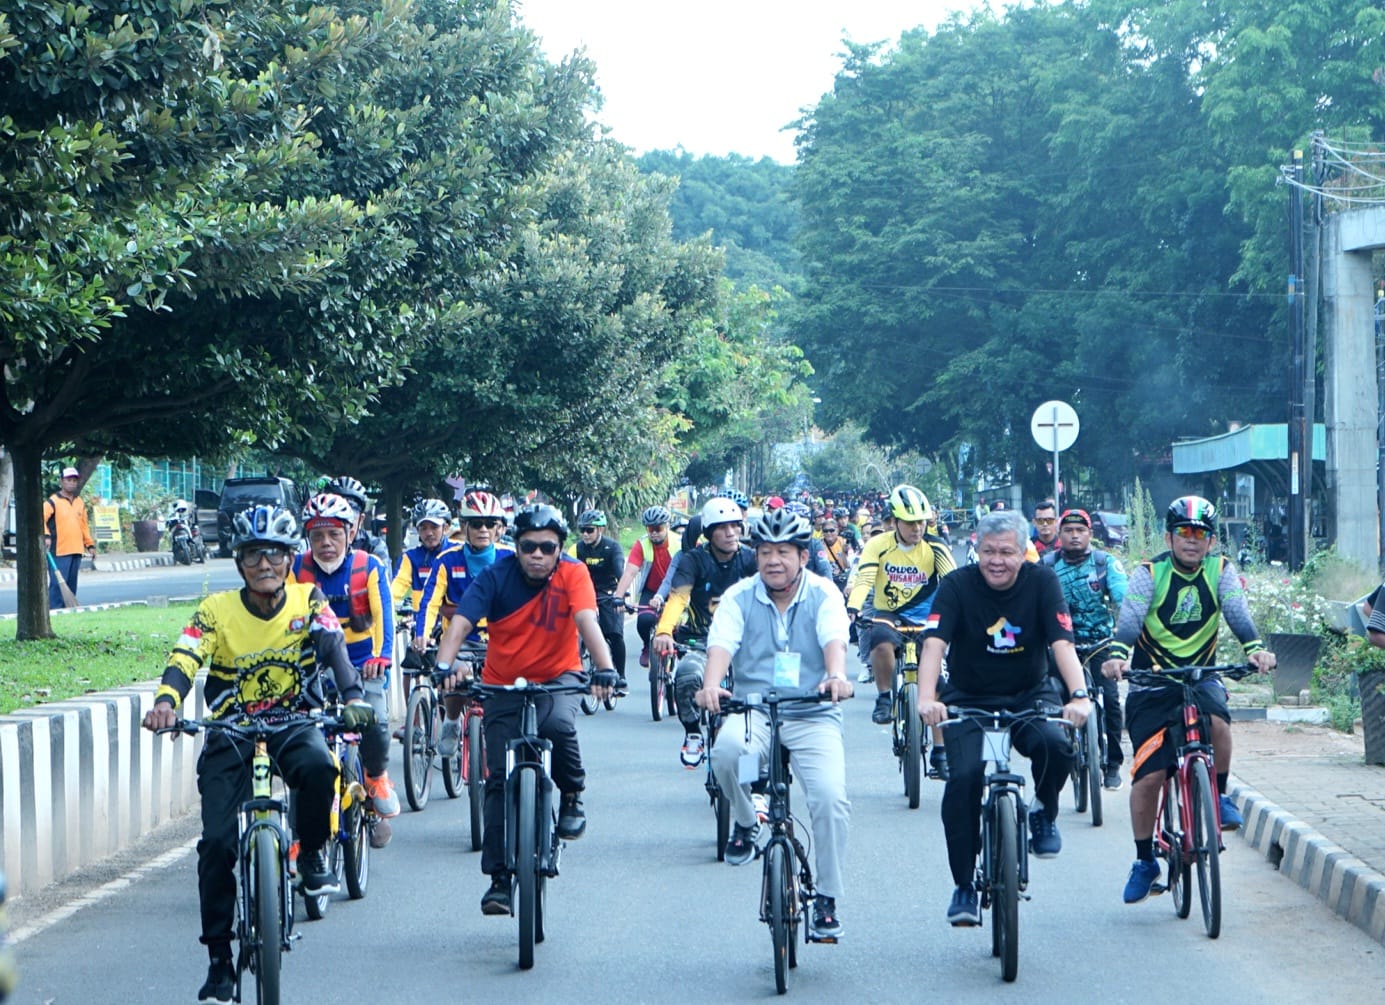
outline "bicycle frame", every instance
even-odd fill
[[[288,871],[289,841],[283,822],[287,810],[284,802],[272,795],[273,772],[265,735],[255,737],[252,761],[252,798],[241,805],[239,812],[240,831],[239,860],[241,864],[240,882],[241,908],[238,924],[242,965],[237,969],[244,970],[249,954],[259,945],[258,936],[251,934],[249,920],[253,915],[252,887],[248,879],[251,873],[255,835],[261,830],[270,831],[278,848],[281,862],[279,895],[280,915],[283,920],[281,952],[291,949],[293,915],[290,883]]]

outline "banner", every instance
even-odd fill
[[[118,550],[122,545],[122,536],[120,526],[119,507],[112,505],[94,505],[90,508],[91,516],[91,524],[90,528],[94,539],[99,543],[113,544]]]

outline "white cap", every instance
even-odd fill
[[[65,478],[72,477],[80,477],[80,471],[75,467],[68,466],[62,470],[61,477]]]

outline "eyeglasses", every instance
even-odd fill
[[[530,539],[524,539],[519,541],[517,546],[520,553],[526,555],[530,555],[537,551],[546,556],[553,556],[559,549],[559,543],[550,540],[538,541]]]
[[[477,530],[484,529],[492,529],[501,526],[503,522],[498,519],[484,519],[475,518],[467,520],[467,526],[471,529]]]
[[[1178,536],[1187,539],[1200,540],[1205,540],[1211,536],[1211,531],[1203,527],[1187,525],[1182,525],[1174,528],[1174,533]]]
[[[272,566],[281,566],[287,563],[290,557],[290,553],[282,548],[272,547],[246,547],[240,552],[239,563],[244,567],[254,567],[259,565],[262,560],[268,560]]]
[[[1035,517],[1033,522],[1037,525],[1054,525],[1057,521],[1057,517]]]

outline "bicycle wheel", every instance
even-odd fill
[[[429,800],[433,741],[433,703],[428,687],[414,687],[407,704],[403,738],[404,753],[403,766],[406,797],[412,811],[421,811]]]
[[[538,867],[536,843],[537,830],[535,813],[537,796],[535,771],[531,768],[521,768],[516,790],[518,803],[514,817],[516,821],[516,847],[515,868],[518,892],[519,947],[518,960],[520,969],[529,969],[533,967],[535,946]]]
[[[1088,791],[1088,801],[1094,827],[1100,827],[1104,819],[1102,800],[1102,762],[1100,752],[1100,742],[1101,728],[1096,713],[1087,717],[1080,741],[1084,744],[1086,751],[1086,784]]]
[[[1086,744],[1085,731],[1074,739],[1074,753],[1071,770],[1071,779],[1076,813],[1083,814],[1087,812],[1090,795],[1090,784],[1088,766],[1089,753]]]
[[[254,927],[251,940],[251,968],[254,972],[258,1003],[262,1005],[278,1005],[280,998],[280,984],[283,942],[282,891],[282,867],[279,844],[272,829],[263,826],[255,832],[249,873],[252,885],[253,914],[250,920]]]
[[[664,688],[666,710],[668,717],[673,718],[677,717],[678,703],[673,685],[674,665],[671,657],[666,668]]]
[[[469,807],[469,831],[472,851],[479,851],[482,845],[483,825],[484,793],[486,770],[486,759],[482,716],[473,712],[466,716],[465,746],[466,768],[465,773]],[[463,763],[459,753],[458,764]]]
[[[653,721],[661,721],[662,717],[665,698],[665,680],[663,670],[663,657],[655,652],[651,641],[647,649],[647,659],[649,666],[648,677],[650,688],[649,692],[650,708]]]
[[[596,714],[601,704],[600,700],[589,692],[581,694],[579,703],[583,713],[589,716]],[[595,670],[591,656],[584,644],[581,649],[581,669],[589,681]]]
[[[712,798],[713,807],[716,818],[716,857],[718,861],[724,861],[726,848],[729,838],[731,819],[729,798],[717,785]]]
[[[1183,852],[1183,833],[1179,797],[1179,783],[1176,775],[1167,779],[1162,790],[1160,821],[1163,841],[1167,848],[1166,857],[1168,871],[1167,886],[1172,896],[1176,916],[1184,920],[1189,916],[1191,905],[1191,863],[1186,861]]]
[[[994,863],[996,874],[992,883],[993,920],[999,945],[1003,981],[1013,982],[1017,977],[1019,932],[1018,927],[1018,880],[1019,868],[1018,813],[1013,796],[1002,792],[995,801],[996,826]]]
[[[342,866],[349,898],[355,900],[361,899],[366,895],[369,879],[369,859],[370,849],[365,804],[364,775],[357,748],[353,745],[347,747],[342,762],[342,772],[351,796],[348,802],[344,800],[340,815],[342,831],[345,835],[342,845]]]
[[[910,810],[918,808],[920,801],[922,760],[921,741],[921,725],[917,708],[917,684],[907,682],[901,689],[899,699],[901,708],[903,743],[901,752],[905,792]]]
[[[789,967],[789,953],[791,934],[791,900],[789,867],[786,848],[782,841],[773,841],[766,850],[764,873],[764,882],[766,894],[765,918],[770,928],[774,958],[775,981],[777,993],[782,994],[786,992]]]
[[[1198,879],[1199,895],[1205,928],[1209,938],[1216,939],[1220,933],[1222,911],[1219,862],[1220,836],[1215,800],[1215,790],[1211,782],[1206,761],[1199,759],[1192,764],[1190,792],[1193,832],[1194,855]]]

